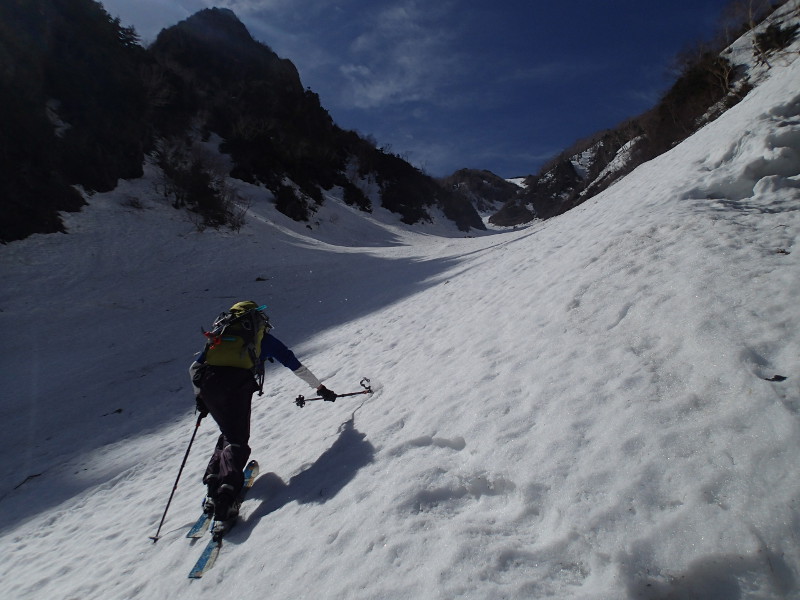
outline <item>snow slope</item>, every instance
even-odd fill
[[[18,599],[282,598],[391,599],[450,598],[800,598],[800,309],[800,61],[786,61],[740,104],[679,146],[568,214],[521,230],[463,239],[434,226],[422,234],[391,223],[388,214],[370,217],[330,203],[310,229],[284,219],[253,187],[250,221],[240,234],[197,232],[184,215],[160,204],[146,179],[126,183],[113,193],[93,196],[84,212],[67,217],[70,235],[38,236],[0,248],[0,327],[4,333],[0,409],[4,445],[0,465],[0,573],[4,597]],[[202,548],[182,537],[199,511],[201,473],[217,435],[212,421],[203,421],[158,543],[151,542],[194,427],[193,400],[185,369],[202,343],[199,327],[243,297],[268,304],[275,331],[328,386],[339,392],[357,391],[360,377],[371,377],[377,394],[296,408],[292,399],[310,391],[286,369],[270,367],[265,395],[254,403],[251,444],[262,471],[212,572],[197,582],[185,577]]]

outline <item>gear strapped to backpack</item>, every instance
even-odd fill
[[[252,370],[257,379],[260,389],[263,382],[263,373],[259,359],[262,340],[271,328],[268,317],[261,312],[266,306],[260,306],[251,301],[243,301],[235,304],[226,312],[221,313],[214,322],[211,331],[202,330],[207,339],[205,361],[206,365],[243,368]]]

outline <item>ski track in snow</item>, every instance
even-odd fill
[[[66,218],[70,235],[37,236],[1,248],[0,324],[5,334],[0,407],[5,444],[0,491],[3,595],[9,598],[121,599],[148,598],[384,598],[800,598],[800,379],[800,249],[800,61],[772,67],[768,80],[718,120],[572,212],[519,230],[464,239],[437,224],[413,233],[379,209],[373,217],[327,202],[309,228],[284,219],[251,187],[241,183],[241,194],[253,196],[250,220],[240,234],[196,232],[185,215],[159,204],[144,178],[90,199],[90,207]],[[182,537],[199,513],[201,473],[218,433],[209,419],[202,424],[157,545],[151,543],[193,428],[193,402],[186,369],[202,342],[199,327],[243,297],[266,303],[276,332],[325,383],[338,392],[357,391],[360,377],[371,377],[376,394],[296,408],[291,400],[309,391],[288,370],[270,366],[264,396],[254,400],[251,446],[263,469],[213,569],[200,581],[185,578],[203,547]],[[125,201],[139,197],[146,208],[136,211]]]

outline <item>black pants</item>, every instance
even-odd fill
[[[253,376],[249,370],[240,368],[211,366],[204,366],[200,384],[201,396],[209,412],[219,426],[221,433],[205,473],[203,481],[208,484],[215,476],[217,487],[227,484],[231,486],[234,495],[238,495],[243,485],[244,480],[243,471],[251,452],[249,445],[251,401],[253,393],[258,389]]]

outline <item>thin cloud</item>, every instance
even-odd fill
[[[349,45],[349,61],[339,69],[348,87],[342,93],[342,101],[359,108],[374,108],[379,106],[418,101],[436,102],[442,94],[442,88],[459,68],[458,56],[450,47],[454,34],[444,26],[450,7],[447,3],[434,7],[411,0],[399,5],[381,9],[368,18],[361,32]]]
[[[227,8],[234,11],[239,17],[257,12],[281,10],[294,4],[300,4],[300,2],[292,2],[292,0],[203,0],[204,4],[209,7]]]
[[[360,3],[356,0],[340,0],[334,4],[327,0],[201,0],[209,7],[215,6],[232,10],[240,17],[252,22],[249,17],[268,13],[268,18],[278,22],[287,22],[291,21],[305,25],[327,15],[340,15],[345,16],[349,19],[354,19],[358,13],[363,10]],[[323,17],[323,25],[325,21]]]

